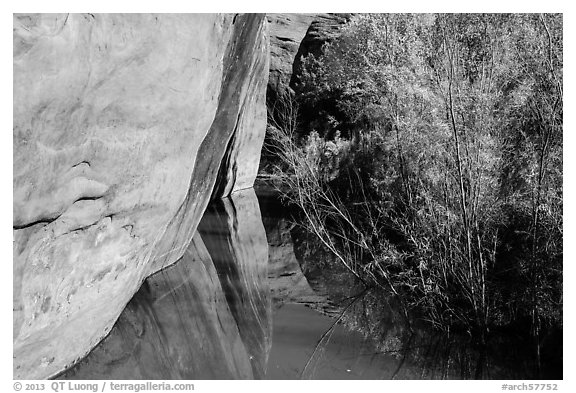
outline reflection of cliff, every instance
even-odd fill
[[[271,340],[271,301],[266,283],[267,253],[266,239],[254,190],[236,192],[228,199],[216,202],[210,207],[184,256],[178,263],[150,277],[130,302],[107,338],[76,366],[61,376],[68,379],[235,379],[258,378],[264,376]],[[210,213],[218,211],[218,217]]]
[[[236,321],[240,335],[246,346],[255,378],[261,379],[264,375],[271,344],[272,325],[271,316],[271,299],[267,280],[268,262],[268,247],[257,200],[253,188],[235,193],[228,198],[213,202],[204,215],[198,228],[213,261],[233,316]]]
[[[295,303],[302,304],[315,308],[326,308],[330,305],[325,292],[320,288],[312,288],[302,270],[296,256],[291,231],[294,226],[287,208],[283,205],[275,194],[271,194],[258,187],[258,198],[263,214],[262,220],[266,233],[269,253],[268,260],[268,278],[275,311],[285,304]]]

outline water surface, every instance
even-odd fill
[[[210,204],[189,247],[180,261],[148,278],[126,307],[108,336],[85,358],[59,377],[66,379],[393,379],[435,378],[530,378],[532,371],[529,366],[516,362],[513,352],[485,354],[462,337],[440,335],[426,328],[409,329],[393,303],[366,292],[355,280],[336,266],[327,267],[320,254],[303,252],[311,238],[298,236],[284,209],[274,198],[259,198],[251,188]]]

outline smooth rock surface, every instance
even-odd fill
[[[179,259],[189,244],[205,208],[213,192],[223,157],[228,156],[224,193],[250,186],[257,169],[256,145],[265,133],[261,104],[268,73],[268,39],[263,15],[151,14],[46,14],[14,16],[13,240],[14,312],[14,379],[49,378],[81,358],[106,335],[126,304],[147,276]],[[231,141],[248,141],[249,150]]]
[[[264,23],[260,32],[260,42],[259,47],[260,53],[254,53],[254,59],[258,61],[254,66],[259,72],[251,72],[245,81],[248,85],[245,99],[236,124],[236,128],[226,148],[226,152],[222,160],[217,180],[213,193],[213,197],[226,196],[233,192],[253,187],[257,175],[265,133],[267,120],[266,97],[266,88],[268,79],[270,42],[268,23]]]

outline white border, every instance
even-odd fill
[[[570,202],[575,198],[573,172],[576,168],[576,157],[573,109],[576,103],[573,97],[574,85],[574,31],[576,20],[568,1],[534,0],[509,2],[495,0],[469,1],[422,0],[418,1],[373,1],[357,0],[338,3],[326,0],[292,0],[284,2],[258,1],[215,1],[203,2],[166,0],[121,2],[117,0],[101,0],[86,4],[79,1],[44,0],[14,2],[0,5],[4,12],[0,13],[2,30],[0,37],[2,52],[2,103],[1,107],[3,131],[0,138],[1,179],[6,191],[2,195],[2,224],[0,228],[0,243],[6,266],[11,265],[12,248],[10,242],[12,235],[7,225],[11,215],[12,195],[9,190],[12,182],[12,139],[10,131],[12,120],[12,63],[9,58],[12,52],[11,35],[8,30],[12,28],[12,12],[86,12],[312,12],[542,12],[564,12],[564,76],[565,90],[564,105],[566,109],[564,123],[564,225],[565,229],[564,266],[564,329],[565,333],[564,350],[564,381],[558,381],[559,391],[576,391],[574,364],[571,357],[574,353],[574,275],[575,205]],[[346,392],[362,390],[377,389],[455,392],[492,392],[501,391],[502,381],[285,381],[281,383],[270,381],[196,381],[196,391],[220,389],[256,392],[289,391],[302,388],[317,391]],[[1,340],[2,348],[0,383],[1,391],[13,391],[11,351],[12,345],[11,319],[12,295],[12,275],[7,270],[2,276],[1,302],[3,319]],[[51,391],[48,382],[46,391]]]

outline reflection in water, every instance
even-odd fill
[[[522,347],[509,341],[497,342],[487,355],[461,337],[434,333],[428,326],[415,324],[409,329],[393,300],[364,289],[345,271],[324,254],[312,238],[292,228],[278,204],[262,197],[263,217],[254,190],[233,193],[231,198],[215,201],[209,206],[187,251],[179,262],[148,278],[123,312],[109,335],[83,360],[59,377],[66,379],[374,379],[456,378],[533,378],[534,374],[524,363],[516,361],[523,356],[512,349]]]
[[[261,378],[264,374],[270,346],[271,324],[271,303],[266,281],[268,256],[266,239],[255,192],[251,189],[236,193],[230,198],[214,203],[203,217],[200,227],[182,259],[175,264],[148,278],[142,287],[126,307],[108,337],[83,360],[60,377],[66,379],[238,379]]]
[[[108,337],[75,367],[62,376],[67,379],[194,379],[200,376],[204,378],[252,378],[250,366],[245,361],[248,355],[240,336],[234,319],[228,307],[214,267],[200,237],[196,236],[180,262],[149,278],[124,310]],[[214,369],[213,364],[219,364],[218,369]]]
[[[267,279],[268,267],[268,247],[257,199],[252,189],[231,194],[231,198],[215,201],[209,206],[200,223],[198,231],[204,240],[216,269],[230,309],[236,321],[240,336],[247,349],[254,377],[260,379],[264,377],[271,344],[272,322],[270,292]]]
[[[479,345],[468,335],[461,332],[442,332],[435,330],[412,309],[410,325],[406,320],[397,301],[392,297],[375,288],[365,291],[355,285],[352,277],[331,254],[318,245],[313,236],[303,230],[297,228],[292,231],[295,254],[305,275],[314,288],[322,288],[342,312],[339,321],[350,330],[362,334],[366,339],[363,346],[370,353],[379,355],[375,359],[378,364],[383,361],[389,365],[394,365],[393,371],[386,371],[383,365],[378,366],[382,371],[379,378],[394,379],[562,379],[562,348],[561,331],[547,335],[541,348],[541,357],[544,361],[538,361],[530,338],[509,330],[499,329],[491,332],[486,345]],[[320,349],[330,346],[330,335],[337,335],[339,326],[335,326],[319,344]],[[361,291],[361,296],[353,296]]]

